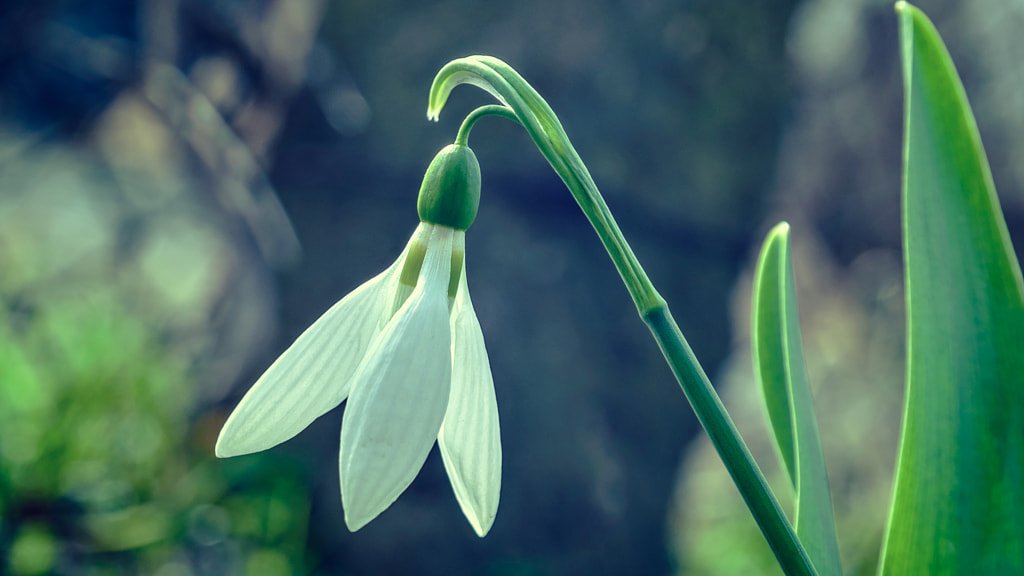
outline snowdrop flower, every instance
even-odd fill
[[[487,534],[496,514],[500,491],[501,453],[496,398],[482,333],[470,299],[465,273],[465,232],[475,217],[479,200],[480,178],[478,163],[468,146],[452,145],[442,150],[430,165],[421,188],[417,209],[422,220],[399,258],[386,270],[348,294],[316,321],[268,368],[231,414],[218,437],[215,452],[219,458],[264,451],[293,437],[320,416],[348,399],[342,422],[339,459],[341,494],[348,529],[357,531],[391,505],[416,477],[436,439],[459,506],[479,536]]]

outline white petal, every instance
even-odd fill
[[[346,523],[351,531],[357,530],[381,513],[408,487],[422,466],[437,436],[448,402],[451,381],[450,338],[447,299],[451,253],[451,230],[438,226],[430,242],[416,289],[375,341],[356,374],[352,392],[343,419],[339,460],[341,491]]]
[[[360,286],[329,309],[294,342],[266,371],[243,398],[223,427],[216,443],[215,452],[218,457],[229,457],[265,450],[292,438],[317,418],[341,403],[348,395],[353,376],[371,343],[384,325],[384,314],[390,310],[402,264],[409,249],[410,240],[402,254],[388,269]]]
[[[478,535],[482,537],[488,532],[495,518],[499,501],[502,464],[499,423],[494,386],[482,332],[470,299],[465,275],[463,271],[451,320],[453,369],[449,405],[438,439],[440,451],[454,491],[463,512]]]

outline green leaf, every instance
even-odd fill
[[[842,575],[830,490],[803,353],[793,270],[788,242],[789,225],[783,221],[771,230],[762,248],[755,278],[753,310],[753,336],[755,365],[761,384],[775,442],[796,493],[795,530],[820,575]]]
[[[882,559],[882,575],[927,574],[1024,574],[1024,282],[1007,230],[973,115],[950,57],[931,21],[919,10],[901,1],[897,6],[906,92],[903,204],[903,234],[907,298],[908,369],[905,413],[892,508]]]

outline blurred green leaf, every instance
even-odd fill
[[[8,553],[8,569],[11,574],[28,576],[49,573],[53,568],[56,562],[58,553],[58,545],[52,533],[42,526],[31,524],[24,527],[19,533]]]
[[[294,571],[287,556],[276,550],[259,550],[250,554],[246,561],[246,576],[288,576],[294,573]]]
[[[126,550],[146,546],[168,537],[172,530],[172,520],[169,512],[155,505],[141,505],[111,512],[93,514],[85,518],[85,525],[93,538],[97,548],[106,551]]]
[[[905,415],[892,508],[882,562],[882,574],[1024,574],[1024,352],[1024,282],[1007,230],[976,124],[953,64],[934,26],[921,11],[901,1],[897,4],[906,92],[906,110],[903,237],[907,288],[908,330],[908,367]]]
[[[842,575],[835,528],[831,495],[803,353],[792,263],[788,242],[789,225],[784,222],[772,228],[762,248],[755,278],[753,310],[753,344],[756,369],[760,380],[776,446],[796,492],[796,531],[818,572],[824,575]]]

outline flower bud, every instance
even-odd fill
[[[417,204],[418,213],[421,221],[460,230],[466,230],[474,222],[478,209],[480,196],[481,178],[479,165],[473,151],[466,146],[452,144],[445,147],[436,155],[427,170],[422,183]]]

